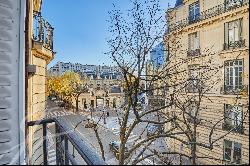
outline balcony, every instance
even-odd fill
[[[230,131],[241,134],[244,134],[244,130],[243,125],[235,126],[233,126],[227,123],[223,123],[222,125],[222,129],[226,131]]]
[[[239,87],[231,86],[226,86],[226,85],[220,88],[222,89],[220,90],[221,94],[228,95],[248,95],[249,93],[248,85],[240,85]]]
[[[40,12],[34,12],[33,19],[33,28],[34,26],[33,33],[33,41],[37,43],[35,44],[39,44],[43,46],[42,47],[47,49],[48,50],[53,52],[53,33],[54,29],[42,16]]]
[[[200,50],[201,49],[197,49],[195,50],[191,50],[187,51],[187,56],[190,57],[195,57],[201,55]]]
[[[228,0],[223,3],[219,5],[213,7],[200,13],[193,17],[189,17],[185,19],[181,20],[169,25],[168,29],[168,33],[172,32],[185,27],[192,24],[208,19],[219,15],[243,6],[247,6],[249,4],[249,0],[240,0],[230,1]]]
[[[107,165],[95,151],[94,149],[90,147],[87,143],[83,141],[77,133],[68,126],[66,124],[65,119],[61,118],[56,118],[54,119],[49,119],[38,121],[28,122],[27,125],[28,127],[35,126],[42,126],[43,133],[44,134],[40,136],[43,138],[42,149],[43,149],[43,153],[41,157],[43,157],[43,165],[49,165],[48,158],[48,134],[47,136],[48,130],[48,124],[54,123],[55,125],[55,140],[56,160],[56,164],[59,165],[81,165],[79,164],[88,165]],[[73,147],[73,154],[72,154],[71,150]],[[77,153],[77,155],[75,155],[75,150]]]
[[[243,40],[241,40],[233,42],[228,43],[224,43],[223,48],[224,50],[228,50],[233,49],[245,47],[245,39]]]

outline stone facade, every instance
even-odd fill
[[[41,0],[32,0],[27,2],[28,11],[26,19],[27,19],[26,30],[27,28],[26,35],[26,95],[27,99],[26,108],[27,106],[26,117],[27,121],[34,121],[42,119],[45,117],[46,103],[46,76],[47,66],[54,57],[53,46],[53,28],[48,26],[46,27],[51,29],[45,29],[45,26],[41,23],[46,23],[40,14],[41,4]],[[31,127],[27,130],[28,140],[28,163],[34,165],[43,163],[43,157],[41,157],[42,152],[42,141],[41,137],[42,135],[42,131],[40,126]],[[45,39],[41,38],[41,34],[36,33],[42,33],[43,31]],[[39,23],[38,29],[34,28],[36,23]],[[39,22],[38,18],[39,19],[43,19],[43,22]]]
[[[249,0],[234,1],[214,0],[185,0],[182,2],[178,0],[178,4],[175,8],[169,9],[166,13],[166,17],[169,25],[168,32],[165,37],[165,43],[170,49],[170,66],[174,66],[185,59],[185,63],[177,68],[180,70],[189,70],[191,66],[210,67],[223,66],[219,70],[210,80],[206,82],[207,85],[216,84],[205,94],[206,98],[201,103],[202,107],[206,108],[206,111],[202,111],[199,115],[201,119],[205,119],[208,123],[202,123],[197,130],[198,134],[197,139],[207,144],[208,138],[213,124],[224,118],[228,105],[235,106],[232,108],[240,108],[240,115],[247,115],[243,119],[243,126],[241,131],[230,133],[218,141],[217,145],[211,150],[201,147],[197,149],[199,156],[205,156],[209,158],[198,159],[198,163],[215,165],[228,164],[249,164],[249,112],[248,108],[249,100],[249,45]],[[190,155],[190,147],[184,145],[178,141],[168,138],[167,143],[173,151],[181,152]],[[226,121],[222,121],[217,126],[213,134],[215,139],[227,133],[228,129],[225,125]],[[178,83],[189,77],[188,73],[181,75],[177,74],[174,82]],[[237,88],[244,92],[244,95],[237,95],[231,92]],[[176,115],[180,111],[176,108],[171,108]],[[196,95],[195,91],[184,95]],[[207,159],[213,157],[221,160]],[[236,160],[234,156],[239,156]],[[239,150],[236,152],[236,147]]]
[[[87,84],[89,88],[89,92],[87,93],[81,94],[78,100],[79,104],[79,109],[83,110],[87,110],[90,108],[95,108],[103,106],[107,107],[114,108],[118,107],[123,101],[124,93],[123,94],[123,89],[124,88],[120,87],[120,81],[122,80],[114,79],[103,79],[99,77],[96,78],[98,79],[86,79],[88,80]],[[74,100],[74,105],[76,105],[75,102]]]

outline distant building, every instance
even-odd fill
[[[69,71],[75,72],[78,73],[83,76],[87,76],[92,79],[97,79],[98,75],[101,79],[120,79],[121,75],[120,69],[116,66],[109,66],[103,65],[105,66],[95,65],[83,65],[79,63],[70,63],[57,62],[57,64],[52,67],[48,70],[49,75],[61,75],[66,72]]]
[[[161,42],[161,43],[154,47],[150,54],[150,61],[152,64],[154,68],[158,68],[162,66],[166,61],[167,55],[166,57],[167,53],[167,49],[165,47],[163,42]]]

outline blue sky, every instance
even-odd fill
[[[128,0],[43,0],[43,4],[42,13],[45,19],[49,21],[55,29],[54,36],[54,48],[57,53],[55,59],[50,63],[49,67],[53,66],[57,61],[70,62],[78,62],[84,64],[88,64],[101,65],[104,63],[108,65],[112,65],[112,62],[108,56],[103,53],[108,51],[107,42],[107,37],[111,34],[107,31],[109,24],[107,21],[109,18],[108,11],[112,10],[112,3],[114,3],[118,6],[122,8],[128,8],[130,1]],[[166,9],[169,3],[172,7],[176,1],[171,0],[161,0],[162,9]]]

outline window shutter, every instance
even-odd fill
[[[20,135],[24,130],[24,123],[20,122],[20,115],[25,113],[20,105],[24,102],[21,101],[21,81],[19,81],[22,77],[22,70],[20,70],[23,56],[21,56],[20,45],[20,40],[24,38],[20,38],[20,30],[21,24],[20,20],[23,10],[20,6],[21,6],[21,0],[0,0],[0,165],[11,164],[23,164],[19,161],[24,161],[24,157],[20,159],[20,156],[24,155],[20,149],[24,146],[20,142],[20,138],[24,138]],[[19,124],[23,124],[22,126]]]
[[[224,32],[225,37],[224,38],[224,42],[225,44],[229,44],[228,41],[229,36],[228,29],[229,23],[225,23],[224,27],[225,33]]]
[[[239,19],[239,40],[242,40],[243,38],[243,19]]]

